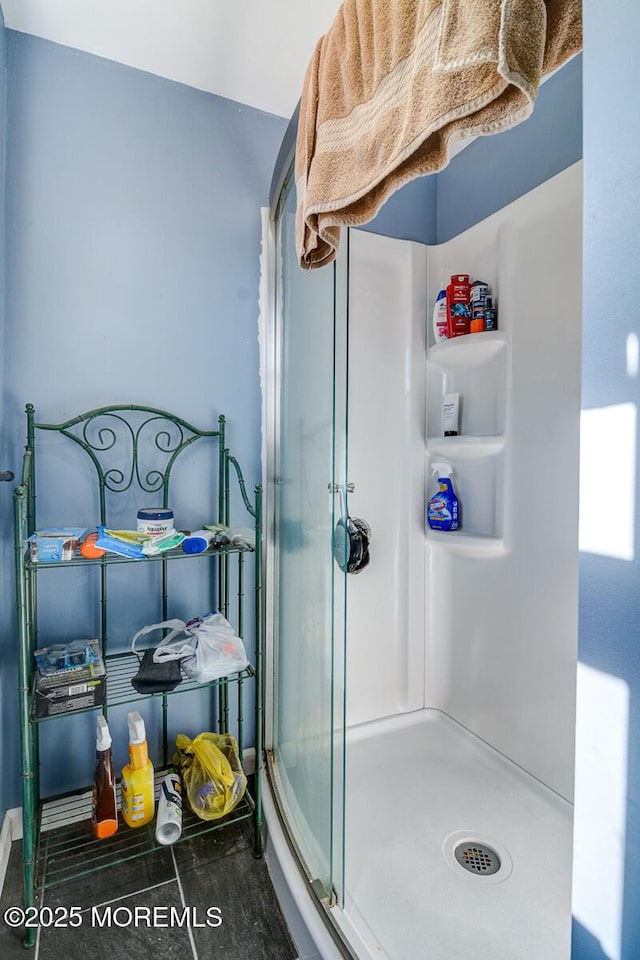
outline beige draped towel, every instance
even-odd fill
[[[581,0],[344,0],[329,32],[319,40],[306,73],[300,108],[296,155],[297,216],[296,221],[297,250],[302,268],[318,267],[333,260],[339,247],[340,225],[359,225],[372,219],[388,197],[408,180],[441,170],[448,163],[451,146],[456,140],[504,131],[530,116],[541,78],[556,69],[582,48]]]

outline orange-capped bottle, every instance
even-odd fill
[[[103,715],[99,715],[97,719],[97,732],[96,747],[97,761],[94,775],[92,807],[92,828],[96,837],[103,840],[117,832],[118,826],[115,781],[111,747],[112,741],[107,722]]]

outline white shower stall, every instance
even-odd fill
[[[263,317],[265,424],[267,683],[265,713],[269,774],[267,789],[268,828],[288,841],[281,847],[292,892],[330,937],[316,937],[319,955],[398,960],[570,960],[574,753],[578,590],[578,493],[581,339],[582,164],[576,164],[448,242],[430,247],[353,229],[345,234],[336,266],[305,274],[297,267],[293,234],[294,191],[286,188],[263,267],[272,295]],[[437,294],[455,272],[488,282],[498,305],[498,329],[435,344],[430,319]],[[461,508],[461,529],[447,533],[428,530],[424,511],[435,488],[432,463],[449,462]],[[370,563],[357,575],[345,574],[334,556],[334,531],[346,511],[371,525]],[[442,436],[442,396],[455,392],[460,396],[459,436]]]

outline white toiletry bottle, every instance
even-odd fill
[[[163,845],[169,845],[175,842],[180,837],[182,830],[182,783],[180,775],[175,772],[171,772],[164,779],[161,785],[158,803],[156,822],[156,841]]]
[[[433,317],[433,328],[435,343],[437,344],[447,339],[447,319],[446,290],[442,288],[438,295],[434,306]]]

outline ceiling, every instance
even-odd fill
[[[304,73],[317,39],[329,29],[341,0],[225,0],[39,0],[0,0],[7,27],[106,58],[286,117],[291,115],[300,96]]]

